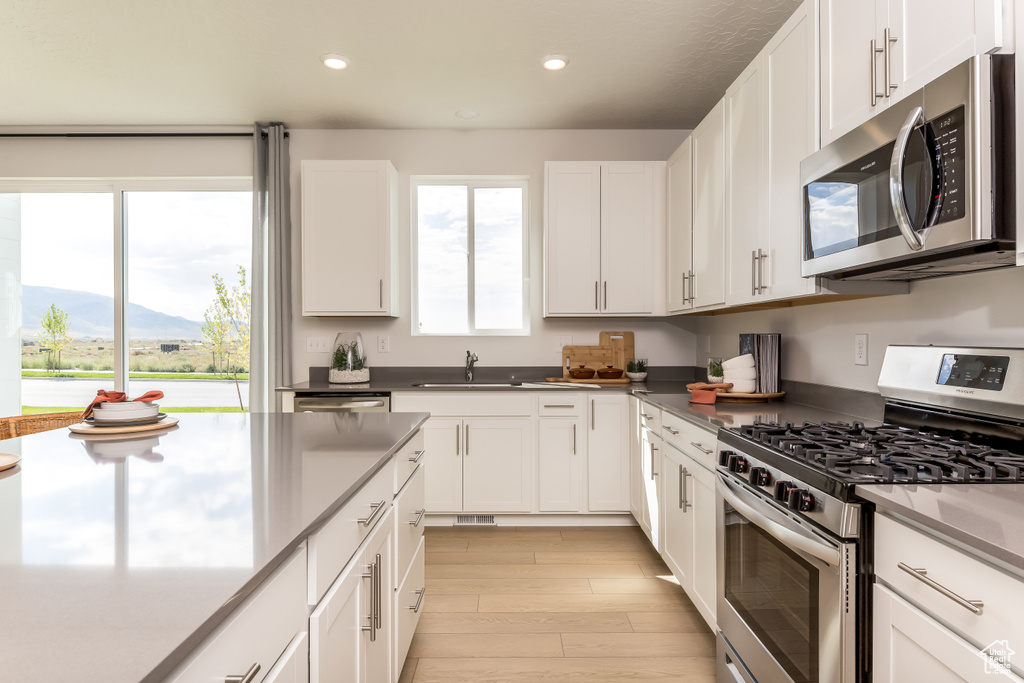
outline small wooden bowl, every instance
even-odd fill
[[[597,373],[600,379],[620,379],[623,373],[623,370],[607,366],[609,367],[598,370]]]
[[[581,366],[581,367],[569,370],[570,377],[573,379],[590,379],[594,377],[595,371],[594,369]]]

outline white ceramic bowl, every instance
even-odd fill
[[[94,410],[114,411],[129,411],[136,410],[140,408],[144,408],[153,404],[149,402],[137,401],[125,401],[123,402],[106,402],[100,403],[94,406]]]
[[[150,417],[155,417],[159,412],[159,405],[154,403],[147,403],[139,402],[136,406],[130,409],[122,409],[109,410],[98,406],[94,408],[93,417],[98,422],[106,422],[139,419]],[[122,404],[99,404],[102,405],[124,405]]]

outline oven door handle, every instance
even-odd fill
[[[840,563],[840,552],[838,548],[794,530],[771,518],[751,504],[740,498],[742,493],[735,490],[733,485],[719,472],[718,479],[718,491],[729,504],[749,520],[784,544],[818,559],[832,567],[838,567]],[[755,504],[760,507],[760,503]]]

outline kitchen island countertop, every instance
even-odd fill
[[[15,681],[74,680],[114,682],[160,681],[371,477],[415,434],[428,415],[419,413],[319,414],[190,414],[181,416],[178,427],[127,441],[76,436],[63,429],[0,442],[0,451],[21,455],[21,464],[0,474],[0,627],[5,637],[0,653],[0,679]]]

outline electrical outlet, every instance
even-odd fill
[[[854,361],[855,365],[865,366],[868,365],[868,334],[855,334],[855,354]]]
[[[306,351],[312,353],[329,353],[331,350],[331,338],[328,336],[307,336],[306,345]]]
[[[560,355],[562,352],[562,348],[565,346],[572,346],[572,336],[568,335],[559,335],[556,339],[557,351]]]
[[[390,347],[389,336],[385,335],[377,335],[377,349],[378,353],[389,353]]]

